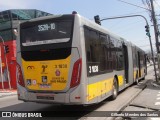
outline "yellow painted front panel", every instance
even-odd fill
[[[60,60],[56,60],[40,61],[26,61],[22,59],[22,66],[24,73],[24,78],[27,88],[33,90],[64,90],[66,87],[68,80],[69,82],[68,77],[70,66],[70,55],[68,58]]]

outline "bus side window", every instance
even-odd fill
[[[124,59],[123,52],[122,43],[119,41],[117,44],[117,70],[122,70],[124,67]]]
[[[99,50],[100,45],[100,41],[98,39],[98,33],[92,30],[90,30],[90,40],[91,44],[90,48],[91,52],[91,62],[95,62],[97,65],[99,62],[99,52],[100,48]]]
[[[86,28],[84,28],[84,33],[85,37],[84,35],[85,39],[85,43],[86,53],[86,58],[87,62],[91,62],[91,49],[90,51],[91,47],[90,49],[91,45],[89,35],[89,30]]]
[[[106,69],[106,58],[105,54],[106,50],[105,51],[106,47],[106,39],[107,39],[106,35],[104,35],[100,34],[100,44],[99,51],[100,49],[99,54],[99,59],[100,63],[99,67],[100,71],[105,71]]]

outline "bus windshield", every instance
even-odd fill
[[[39,21],[37,25],[37,23],[32,25],[32,26],[22,28],[21,31],[21,42],[22,46],[28,46],[41,45],[46,44],[59,43],[68,42],[70,40],[72,27],[72,22],[67,20],[68,21],[57,21],[49,20],[51,21],[40,22]]]

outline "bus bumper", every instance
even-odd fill
[[[59,94],[51,93],[41,93],[31,92],[27,91],[27,89],[19,85],[17,85],[18,91],[18,99],[26,102],[30,102],[45,103],[49,103],[62,104],[66,104],[70,105],[77,104],[82,104],[81,101],[71,101],[71,98],[70,98],[72,94],[70,93],[71,94],[67,93],[57,93]]]

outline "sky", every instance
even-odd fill
[[[147,10],[134,6],[125,3],[118,0],[0,0],[0,11],[6,10],[9,9],[36,9],[44,11],[49,13],[56,14],[70,14],[73,12],[71,11],[76,11],[81,15],[93,21],[94,21],[94,17],[95,15],[99,15],[101,19],[111,17],[127,15],[131,15],[135,14],[142,15],[146,17],[149,23],[151,31],[151,33],[153,48],[155,51],[155,41],[153,29],[153,24],[149,16],[149,12]],[[102,21],[101,25],[110,31],[126,39],[126,40],[131,42],[146,51],[150,51],[150,46],[148,37],[146,36],[145,27],[146,23],[145,23],[144,19],[143,19],[139,17],[131,17],[133,18],[118,19]],[[143,4],[142,0],[123,0],[124,1],[137,5],[138,6],[145,7],[147,6]],[[156,13],[158,16],[160,13],[160,0],[154,0],[154,4]],[[159,15],[158,17],[157,15],[157,21],[158,19]]]

